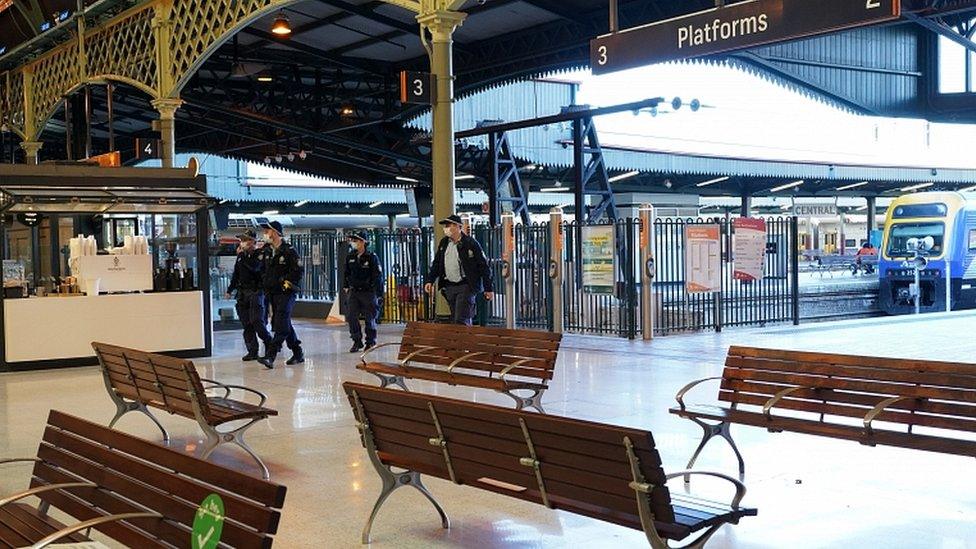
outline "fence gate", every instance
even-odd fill
[[[731,219],[699,219],[658,219],[654,222],[656,270],[654,286],[655,328],[658,333],[665,334],[684,331],[721,330],[723,326],[765,325],[769,323],[796,321],[798,293],[796,273],[797,246],[796,239],[796,218],[776,218],[767,220],[766,250],[763,280],[749,282],[734,279],[733,272],[735,227]],[[685,226],[715,224],[721,228],[721,293],[689,293],[685,291],[684,254]]]
[[[430,266],[433,232],[431,227],[419,229],[374,230],[371,234],[371,250],[377,254],[387,285],[381,311],[381,322],[398,323],[430,319],[432,312],[432,298],[423,292],[424,278]]]

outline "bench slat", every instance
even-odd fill
[[[745,370],[774,371],[818,375],[830,375],[860,379],[897,382],[965,389],[976,389],[976,365],[970,365],[969,369],[972,373],[968,375],[963,373],[955,374],[905,369],[847,366],[831,364],[793,361],[744,358],[730,356],[726,361],[726,367]]]
[[[951,430],[960,430],[972,432],[976,432],[976,421],[952,418],[943,416],[933,416],[922,414],[910,414],[906,412],[885,411],[878,415],[875,421],[897,423]],[[870,409],[843,405],[792,399],[787,397],[777,402],[777,408],[847,417],[859,419],[864,417]],[[750,404],[760,406],[768,400],[764,397],[740,394],[737,398],[739,403]],[[776,414],[776,408],[771,413]]]
[[[846,390],[892,396],[904,396],[956,401],[970,403],[976,403],[976,391],[938,387],[920,387],[907,384],[900,384],[867,380],[854,380],[772,372],[735,370],[728,373],[729,378],[724,379],[723,384],[730,378],[735,379],[758,381],[781,384],[785,386],[818,387]]]
[[[0,532],[0,543],[15,547],[31,544],[67,526],[47,515],[43,515],[35,509],[23,503],[12,503],[0,509],[0,526],[7,532],[14,531],[19,538],[16,542]],[[62,542],[80,543],[89,540],[79,532],[65,537]]]
[[[866,408],[865,413],[887,397],[871,394],[830,389],[813,390],[809,389],[800,389],[789,394],[787,398],[796,399],[801,399],[857,405]],[[952,416],[959,418],[976,418],[976,407],[959,403],[928,400],[911,399],[892,403],[887,408],[891,410],[911,411],[933,415]],[[720,390],[720,400],[728,402],[735,402],[737,398],[735,391],[759,395],[763,395],[767,398],[787,387],[783,385],[773,385],[748,381],[730,380],[728,387]]]
[[[540,346],[544,346],[548,342],[558,347],[562,334],[543,331],[511,329],[496,327],[491,327],[489,333],[499,337],[510,337],[527,341],[537,342]],[[410,334],[421,330],[425,331],[429,330],[437,333],[448,334],[468,334],[472,328],[481,329],[485,327],[473,326],[465,326],[453,324],[428,323],[415,321],[407,324],[404,333]]]
[[[750,347],[732,346],[729,350],[729,356],[776,359],[797,362],[817,363],[859,367],[868,367],[885,369],[916,370],[927,372],[938,372],[952,374],[960,373],[964,374],[973,372],[973,364],[915,359],[903,359],[827,353],[756,348]]]

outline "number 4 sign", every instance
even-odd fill
[[[400,99],[402,103],[423,104],[432,104],[433,100],[433,83],[434,79],[430,73],[409,71],[402,71],[400,74]]]

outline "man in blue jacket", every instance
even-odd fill
[[[376,345],[378,301],[384,294],[384,285],[381,268],[377,255],[367,249],[367,234],[363,232],[353,232],[348,235],[348,241],[352,249],[347,256],[343,280],[343,288],[346,299],[346,318],[353,344],[349,352],[358,352],[363,350],[363,330],[358,317],[362,314],[365,325],[365,350]]]
[[[486,300],[493,300],[493,283],[491,273],[483,249],[475,239],[464,233],[462,219],[457,215],[452,215],[438,222],[443,226],[446,235],[439,243],[433,263],[425,281],[425,291],[429,294],[433,293],[435,284],[439,287],[450,307],[452,323],[471,325],[473,320],[477,295],[482,292]]]
[[[304,363],[304,355],[301,343],[292,324],[292,313],[303,276],[303,268],[297,252],[283,237],[283,227],[278,221],[262,225],[270,249],[264,256],[266,264],[264,275],[263,284],[272,308],[272,329],[275,335],[267,347],[266,355],[258,361],[267,368],[272,369],[276,358],[283,344],[287,344],[293,356],[285,363],[289,365]]]

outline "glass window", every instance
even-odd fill
[[[944,223],[905,223],[892,226],[888,241],[888,247],[886,252],[889,257],[905,257],[914,254],[914,251],[909,249],[909,240],[930,237],[934,240],[934,244],[928,255],[938,255],[942,253],[944,241]]]
[[[963,93],[967,91],[966,73],[967,51],[963,46],[945,37],[940,37],[938,49],[939,55],[939,92],[944,94],[957,93]]]
[[[970,229],[969,233],[968,244],[968,250],[976,250],[976,229]]]

